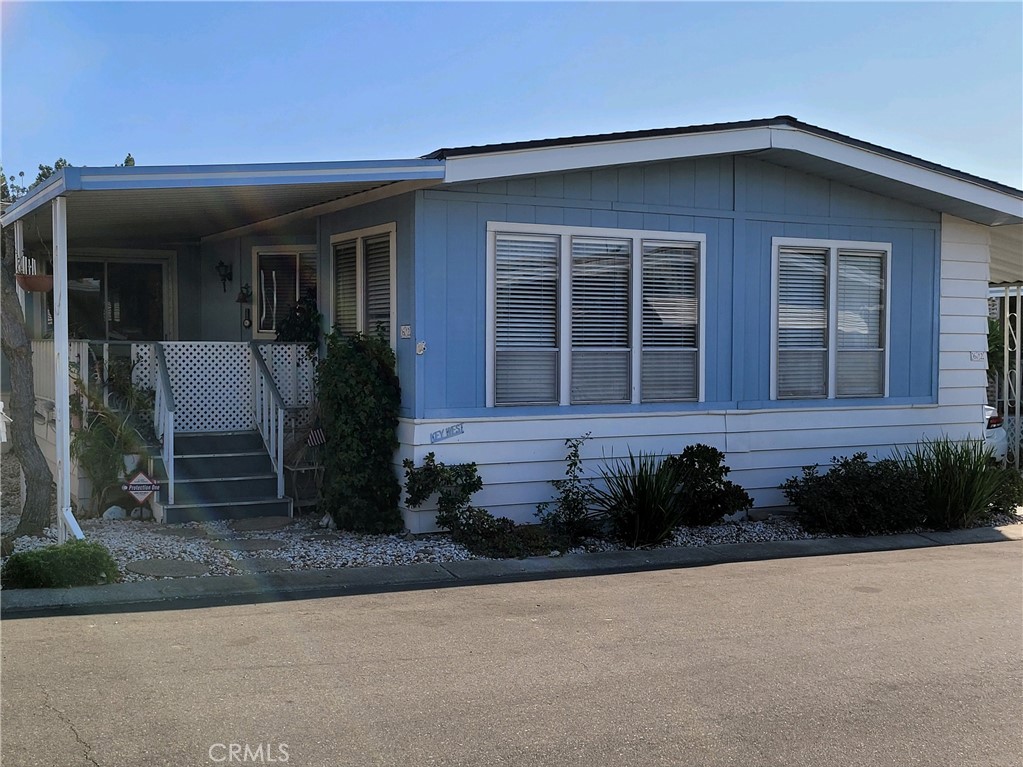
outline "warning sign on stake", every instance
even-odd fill
[[[139,471],[130,478],[126,484],[122,484],[121,489],[129,493],[141,504],[145,502],[153,493],[159,490],[159,483],[156,482],[142,471]]]

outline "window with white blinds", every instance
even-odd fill
[[[557,404],[559,400],[558,268],[559,244],[557,237],[498,235],[496,239],[494,265],[496,326],[495,330],[496,356],[495,404]]]
[[[879,243],[854,243],[818,240],[799,242],[775,238],[775,263],[776,285],[774,327],[774,396],[778,399],[787,399],[884,396],[886,385],[886,286],[890,245]]]
[[[254,292],[255,332],[263,336],[276,335],[279,322],[287,315],[298,299],[307,296],[317,299],[317,255],[312,252],[263,251],[257,250],[254,254],[256,283]]]
[[[495,405],[551,405],[627,403],[694,400],[700,398],[700,320],[702,235],[554,226],[488,224],[490,234],[492,346],[490,352],[489,401]]]
[[[394,226],[390,225],[330,237],[333,253],[333,324],[343,335],[359,332],[380,334],[394,343],[393,315]]]

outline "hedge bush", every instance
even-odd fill
[[[925,522],[924,490],[919,477],[898,461],[890,459],[869,463],[865,452],[859,452],[850,457],[833,457],[831,470],[822,475],[818,473],[818,465],[804,467],[802,476],[789,479],[780,486],[786,497],[796,508],[796,520],[808,531],[842,535],[862,535],[899,532],[922,526]]]
[[[109,551],[101,543],[79,540],[59,545],[13,554],[5,563],[0,576],[4,588],[58,588],[104,584],[118,581],[119,570]]]
[[[375,335],[358,334],[345,336],[336,331],[326,335],[326,357],[317,365],[316,388],[325,434],[323,497],[325,505],[339,528],[366,533],[394,533],[403,530],[403,522],[398,506],[400,486],[391,463],[398,444],[396,433],[400,395],[395,356],[387,340]]]
[[[705,444],[696,444],[685,447],[680,455],[665,458],[666,470],[671,469],[678,473],[681,524],[687,526],[703,526],[717,524],[726,516],[747,511],[752,508],[753,500],[741,486],[726,479],[730,469],[724,462],[725,456],[723,452]]]

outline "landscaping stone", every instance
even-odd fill
[[[231,524],[232,529],[239,532],[250,532],[274,530],[285,528],[293,523],[293,519],[289,517],[277,516],[279,517],[257,517],[245,519],[234,520]]]
[[[286,544],[284,540],[270,539],[223,539],[214,541],[211,544],[213,548],[225,550],[255,552],[260,551],[269,551],[283,548]]]
[[[122,520],[127,518],[128,514],[124,508],[117,506],[111,506],[102,515],[103,519],[112,520]]]
[[[194,577],[208,574],[210,571],[208,567],[197,562],[174,559],[154,558],[156,559],[140,560],[128,563],[124,568],[134,573],[154,577]]]
[[[149,531],[156,534],[188,539],[204,538],[207,537],[207,533],[204,529],[195,527],[185,527],[181,528],[175,527],[155,526]]]
[[[272,557],[247,557],[235,560],[234,565],[243,572],[255,573],[268,572],[286,569],[292,564],[286,560]]]

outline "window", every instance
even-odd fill
[[[890,244],[775,238],[773,242],[776,287],[772,327],[774,355],[772,390],[774,399],[787,399],[885,396],[887,385],[887,360],[888,272],[891,248]]]
[[[394,294],[395,226],[389,225],[333,236],[330,241],[333,253],[334,285],[333,323],[342,333],[349,334],[357,332],[372,333],[378,330],[394,345]]]
[[[255,250],[254,256],[256,264],[255,270],[256,278],[254,308],[256,316],[255,329],[256,334],[266,336],[276,336],[279,322],[284,318],[300,297],[310,296],[315,300],[317,296],[317,257],[315,252],[283,249]]]
[[[550,405],[627,403],[696,400],[701,396],[700,360],[702,260],[705,238],[701,235],[623,230],[492,223],[488,224],[490,270],[488,396],[490,405]]]

